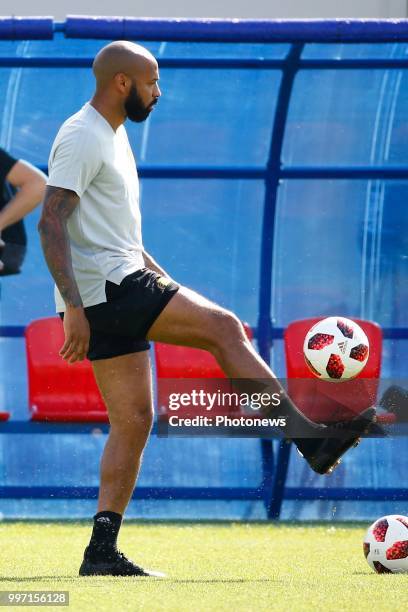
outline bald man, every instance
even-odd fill
[[[117,538],[123,515],[133,492],[143,451],[152,425],[151,367],[148,352],[150,340],[205,349],[212,353],[229,378],[270,381],[270,389],[281,393],[281,401],[274,413],[290,421],[291,432],[302,432],[302,437],[291,436],[299,450],[314,470],[320,473],[330,472],[344,452],[356,444],[375,416],[371,409],[350,422],[338,424],[339,437],[321,437],[323,426],[314,424],[298,411],[279,385],[272,372],[252,347],[240,322],[235,315],[173,281],[143,248],[139,204],[138,179],[134,160],[123,123],[128,119],[139,123],[148,118],[160,97],[158,64],[151,53],[139,45],[120,40],[104,47],[95,58],[93,69],[96,80],[96,90],[92,100],[63,124],[52,147],[49,160],[49,180],[39,227],[45,258],[55,281],[56,308],[64,322],[65,342],[59,354],[70,364],[88,357],[91,361],[95,377],[109,413],[110,431],[101,462],[101,478],[97,512],[94,518],[93,532],[80,569],[80,575],[157,575],[138,566],[117,550]]]

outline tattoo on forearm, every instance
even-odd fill
[[[69,239],[66,224],[68,218],[73,212],[79,201],[77,194],[65,189],[49,186],[46,191],[42,215],[38,227],[40,234],[42,247],[48,267],[63,298],[67,305],[82,306],[82,302],[73,271]]]

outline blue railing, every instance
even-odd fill
[[[142,41],[227,42],[292,43],[285,59],[160,58],[161,68],[195,68],[218,69],[263,68],[280,69],[282,73],[268,159],[266,167],[140,166],[139,173],[142,178],[262,179],[266,183],[262,231],[259,291],[259,313],[256,334],[260,355],[269,363],[273,340],[283,338],[283,328],[274,328],[271,318],[271,287],[273,256],[273,241],[278,187],[280,179],[408,179],[408,167],[377,166],[373,167],[288,167],[282,165],[281,155],[287,115],[295,76],[299,70],[333,70],[378,68],[391,70],[408,68],[408,59],[302,59],[304,43],[372,42],[379,43],[408,41],[408,20],[386,21],[364,20],[306,21],[168,20],[115,18],[68,17],[64,23],[56,23],[50,18],[14,18],[0,19],[0,40],[52,39],[55,33],[62,33],[67,38],[110,39],[135,39]],[[263,499],[269,518],[279,518],[282,499],[337,499],[383,500],[390,498],[408,500],[408,489],[330,489],[285,487],[290,449],[289,443],[280,443],[278,457],[275,461],[271,440],[262,440],[262,482],[256,488],[187,488],[137,487],[134,498],[179,499]],[[5,487],[0,487],[0,497],[59,498],[97,498],[97,487]],[[43,68],[87,68],[91,66],[93,57],[22,57],[0,57],[0,67]],[[19,433],[69,432],[88,433],[96,427],[90,424],[69,424],[57,425],[16,422],[0,424],[0,432]],[[384,337],[390,339],[408,339],[408,328],[384,328]],[[2,326],[0,332],[1,337],[21,337],[24,333],[23,326]],[[109,426],[97,424],[100,431],[107,432]]]
[[[295,42],[366,42],[382,43],[408,41],[407,20],[352,20],[348,19],[326,20],[245,20],[233,19],[229,20],[209,19],[160,19],[144,18],[68,16],[65,22],[55,22],[49,17],[8,17],[0,18],[0,40],[51,40],[56,32],[62,33],[68,38],[157,40],[179,42],[256,42],[260,43]]]

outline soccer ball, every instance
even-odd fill
[[[328,317],[315,324],[306,335],[303,350],[306,363],[314,375],[322,379],[334,382],[344,381],[356,377],[362,370],[367,362],[369,354],[369,343],[366,335],[359,325],[349,319],[342,317]]]
[[[379,573],[408,573],[408,517],[397,515],[389,515],[381,518],[374,522],[369,528],[366,534],[363,546],[366,559],[372,569]]]

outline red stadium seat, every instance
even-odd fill
[[[169,415],[168,401],[170,388],[165,379],[191,379],[192,389],[194,386],[193,380],[200,379],[200,389],[214,391],[214,384],[211,379],[226,379],[225,375],[212,355],[208,351],[187,347],[172,345],[156,342],[154,346],[157,383],[157,402],[159,419],[166,419]],[[178,411],[178,416],[192,416],[190,407],[184,410],[182,406]],[[253,337],[252,329],[244,323],[245,330],[248,337],[251,341]],[[187,380],[182,387],[183,392],[190,391]]]
[[[62,323],[58,317],[38,320],[30,323],[27,327],[25,333],[28,369],[29,393],[29,409],[31,413],[31,419],[35,421],[94,422],[109,422],[108,416],[105,405],[96,384],[90,362],[86,360],[70,365],[65,362],[59,355],[59,351],[64,341],[64,336]]]
[[[10,413],[5,411],[1,411],[0,414],[0,421],[7,421],[9,419],[10,415]]]
[[[295,321],[289,324],[285,331],[284,340],[288,381],[288,391],[295,404],[312,420],[323,423],[350,418],[368,407],[376,404],[381,365],[382,343],[382,334],[381,329],[376,323],[358,319],[352,319],[360,325],[365,332],[370,342],[370,354],[366,365],[362,372],[353,380],[337,383],[320,380],[312,374],[305,362],[303,354],[303,344],[305,336],[311,327],[321,319],[321,317]],[[379,417],[378,421],[386,421],[390,419]]]

